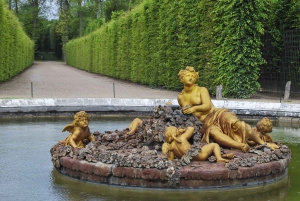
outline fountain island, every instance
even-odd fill
[[[195,84],[198,74],[193,67],[188,67],[178,73],[184,88],[178,96],[179,109],[169,106],[159,106],[155,108],[151,117],[142,120],[137,118],[133,120],[129,127],[121,130],[90,133],[88,125],[90,119],[88,113],[81,111],[75,114],[74,121],[62,130],[71,132],[65,139],[59,142],[51,148],[52,162],[57,171],[73,178],[96,183],[136,187],[197,189],[242,187],[262,185],[286,178],[291,157],[291,152],[289,148],[279,142],[273,142],[269,134],[272,130],[272,122],[265,117],[253,128],[243,121],[239,120],[235,114],[226,109],[215,108],[205,87],[200,87]]]

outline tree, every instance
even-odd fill
[[[65,60],[65,46],[68,41],[69,37],[68,38],[69,32],[69,1],[67,0],[60,0],[58,1],[59,5],[59,21],[57,25],[56,26],[56,32],[61,36],[62,46],[62,59]]]
[[[12,0],[6,0],[6,2],[9,6],[8,7],[9,10],[12,10]]]
[[[5,0],[5,1],[8,5],[8,9],[10,10],[14,10],[17,16],[18,16],[18,4],[19,0]]]
[[[14,10],[14,11],[19,18],[20,21],[23,25],[24,29],[28,36],[30,36],[34,41],[36,45],[36,49],[38,49],[37,42],[41,36],[40,36],[43,32],[42,27],[43,29],[43,24],[42,19],[44,19],[46,8],[46,0],[14,0],[12,3]]]

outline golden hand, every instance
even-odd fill
[[[190,106],[188,107],[183,108],[183,113],[186,114],[191,114],[195,112],[195,108]]]
[[[133,133],[137,130],[133,130],[129,129],[129,131],[125,133],[128,135],[134,134]]]
[[[276,144],[272,143],[267,143],[267,146],[271,148],[271,150],[278,149],[279,148]]]

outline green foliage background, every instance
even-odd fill
[[[30,66],[33,62],[34,54],[34,44],[32,40],[26,35],[21,26],[17,18],[13,13],[7,9],[6,5],[3,0],[0,0],[0,49],[1,47],[0,54],[0,81],[4,81],[7,80],[21,72],[26,68]]]
[[[199,2],[191,0],[170,1],[172,0],[158,1],[146,0],[137,6],[130,12],[128,12],[104,25],[99,29],[91,34],[71,41],[67,43],[66,48],[67,63],[72,66],[88,71],[148,85],[155,87],[162,86],[171,89],[179,89],[182,87],[177,77],[178,71],[188,65],[193,66],[199,70],[204,66],[206,61],[200,59],[202,55],[208,54],[201,51],[199,38],[202,38],[201,29],[199,7]]]
[[[213,54],[213,65],[214,79],[212,79],[215,84],[223,84],[223,96],[230,97],[247,98],[259,89],[259,83],[257,82],[259,74],[259,66],[265,62],[262,56],[260,47],[262,46],[261,37],[264,33],[263,22],[266,18],[265,12],[264,10],[266,5],[268,5],[268,1],[262,0],[243,1],[239,0],[225,0],[221,1],[217,1],[215,10],[214,11],[215,27],[214,31],[216,38],[215,43],[216,45]]]
[[[296,34],[292,37],[295,43],[289,45],[285,38],[290,36],[291,30],[299,33],[300,27],[300,0],[271,0],[272,4],[270,5],[269,9],[266,13],[268,17],[264,22],[265,28],[263,54],[267,62],[261,66],[261,69],[265,69],[263,73],[268,76],[268,80],[277,80],[281,75],[284,82],[291,81],[292,85],[291,91],[299,91],[300,87],[300,83],[299,74],[300,70],[299,59],[300,52],[296,44],[299,43],[299,38]],[[294,54],[293,58],[290,58],[291,54]],[[288,53],[286,56],[286,51]]]
[[[273,26],[271,20],[266,18],[271,9],[276,10],[276,5],[280,1],[260,0],[247,1],[243,0],[226,0],[222,1],[204,0],[180,0],[176,1],[168,0],[146,0],[129,12],[118,15],[91,34],[68,42],[66,46],[67,64],[87,71],[157,87],[161,86],[170,89],[178,90],[183,88],[177,76],[178,72],[186,66],[193,66],[201,74],[197,84],[207,87],[211,94],[215,94],[216,86],[223,84],[223,93],[224,97],[241,98],[246,98],[252,95],[260,86],[258,82],[259,72],[259,67],[266,63],[260,50],[263,45],[261,38],[265,32],[265,26],[270,33],[271,26],[274,30],[273,33],[279,32],[280,27]],[[278,47],[274,47],[274,54],[280,54],[280,46],[278,42]]]

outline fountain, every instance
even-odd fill
[[[168,106],[159,106],[155,108],[151,117],[143,120],[135,119],[129,127],[123,130],[89,133],[88,123],[89,119],[87,114],[82,111],[75,115],[73,123],[63,128],[71,133],[65,140],[59,142],[51,148],[52,162],[57,171],[65,175],[85,181],[114,185],[159,188],[221,188],[251,186],[260,185],[276,181],[286,177],[291,157],[291,152],[288,147],[278,142],[273,143],[270,136],[266,132],[272,131],[272,124],[264,118],[255,128],[238,119],[230,110],[214,108],[206,88],[197,86],[195,82],[198,77],[198,73],[194,71],[193,66],[179,72],[180,79],[184,86],[182,93],[178,97],[179,109]],[[174,128],[168,138],[169,128]]]

